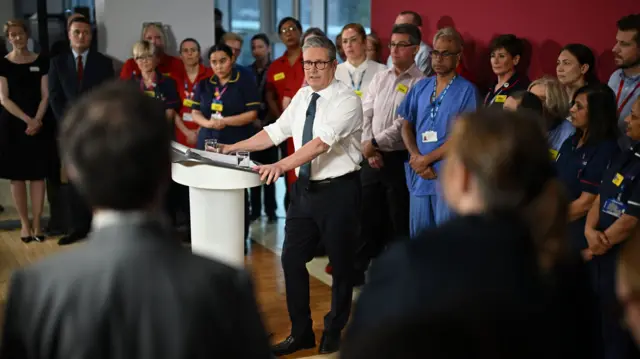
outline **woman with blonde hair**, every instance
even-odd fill
[[[22,241],[26,243],[34,240],[40,242],[44,240],[40,222],[43,209],[45,193],[45,182],[52,159],[49,155],[48,147],[54,141],[52,132],[45,130],[44,124],[48,122],[47,114],[48,104],[48,73],[49,61],[43,56],[29,51],[27,47],[29,33],[26,24],[20,20],[10,20],[4,26],[4,34],[12,46],[12,51],[5,57],[0,60],[0,103],[2,107],[0,115],[0,178],[11,180],[11,190],[14,202],[20,216],[21,228],[20,234]],[[27,182],[29,182],[29,192],[31,200],[32,223],[29,218],[27,199]]]
[[[153,44],[157,51],[157,70],[166,77],[170,77],[177,81],[183,78],[185,69],[182,61],[178,58],[167,54],[166,51],[167,39],[166,34],[161,23],[144,23],[143,26],[140,40]],[[134,58],[130,58],[124,64],[120,73],[120,78],[124,80],[128,80],[135,76],[139,76],[141,70]]]
[[[546,121],[545,125],[552,158],[557,157],[558,152],[564,141],[574,133],[575,129],[567,119],[569,115],[570,102],[567,94],[563,87],[557,79],[549,76],[545,76],[532,82],[528,87],[528,91],[536,95],[542,101],[544,109],[543,116]]]

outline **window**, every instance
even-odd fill
[[[293,5],[293,0],[275,0],[275,15],[276,13],[275,20],[274,29],[277,32],[276,26],[281,19],[288,16],[294,16]],[[314,1],[312,0],[300,0],[303,1]]]
[[[231,4],[231,31],[234,32],[243,37],[244,40],[241,54],[237,62],[238,64],[248,66],[254,61],[251,52],[251,38],[256,34],[261,32],[260,9],[259,0],[234,0]]]
[[[327,27],[326,31],[327,35],[331,40],[335,40],[336,36],[341,32],[343,26],[349,23],[359,23],[364,26],[368,34],[370,31],[371,16],[370,11],[370,2],[357,0],[327,0],[327,10],[326,19]]]

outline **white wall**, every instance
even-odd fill
[[[119,61],[124,61],[131,56],[131,48],[134,43],[139,40],[143,22],[161,22],[169,27],[169,52],[175,55],[175,48],[180,41],[188,37],[193,37],[199,41],[204,51],[214,43],[214,1],[209,0],[95,0],[96,12],[96,18],[99,29],[99,43],[100,51]]]

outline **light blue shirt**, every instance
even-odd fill
[[[88,53],[89,53],[89,49],[85,50],[82,54],[79,54],[74,50],[72,48],[72,52],[74,56],[74,62],[76,66],[76,70],[77,68],[77,60],[78,56],[82,55],[83,69],[86,69],[86,65]]]
[[[416,65],[424,75],[429,75],[431,71],[431,56],[430,56],[432,49],[425,43],[421,41],[419,50],[414,59]],[[388,69],[393,67],[392,58],[391,56],[388,57],[387,65]]]
[[[548,142],[551,149],[559,152],[565,140],[575,133],[575,128],[567,119],[562,119],[560,123],[554,128],[548,131]]]
[[[622,69],[617,69],[611,76],[609,80],[608,85],[617,96],[620,88],[620,84],[624,79],[624,84],[619,94],[617,106],[619,108],[626,99],[629,98],[625,105],[620,109],[619,113],[618,126],[620,130],[620,137],[618,142],[622,150],[627,150],[631,145],[631,139],[626,136],[626,125],[623,120],[629,115],[634,102],[640,95],[640,88],[636,88],[640,83],[640,75],[630,76],[625,75]]]
[[[428,154],[440,147],[446,142],[452,122],[460,113],[474,111],[478,106],[480,100],[475,86],[465,79],[458,75],[451,85],[442,99],[435,117],[432,121],[431,116],[432,109],[438,101],[431,103],[431,97],[436,85],[436,77],[425,78],[412,87],[397,110],[397,114],[412,125],[416,136],[416,143],[419,150],[422,155]],[[410,167],[409,163],[405,163],[405,172],[408,188],[411,195],[418,196],[435,195],[437,190],[437,180],[428,180],[421,177]],[[443,160],[433,163],[434,172],[439,173]],[[436,139],[426,137],[427,132],[436,132]]]

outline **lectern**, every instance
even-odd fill
[[[259,175],[247,166],[240,166],[235,155],[226,155],[192,149],[174,142],[172,146],[173,150],[172,177],[175,182],[189,187],[190,204],[191,242],[192,251],[200,255],[218,260],[234,267],[244,267],[244,238],[245,202],[244,195],[245,189],[262,185]]]

